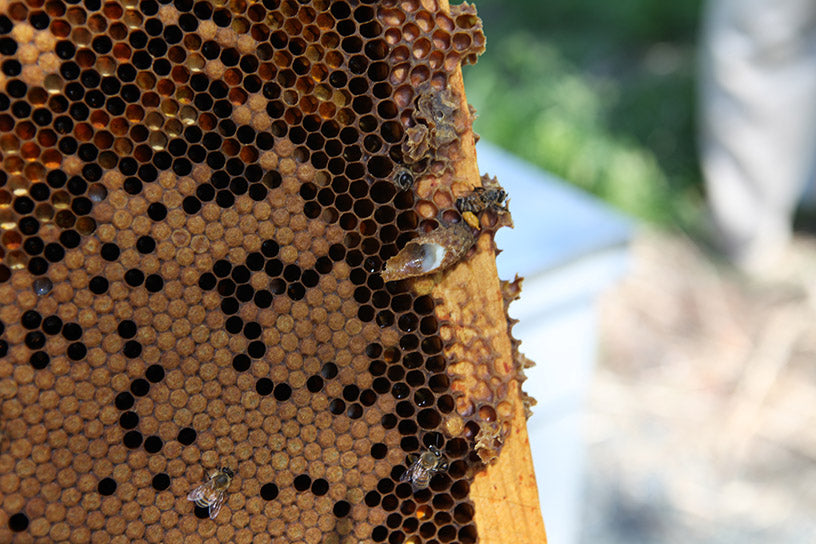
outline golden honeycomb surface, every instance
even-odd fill
[[[336,1],[246,0],[0,0],[0,542],[472,543],[478,540],[469,484],[500,444],[512,411],[503,402],[515,371],[510,360],[495,369],[496,339],[478,337],[481,325],[499,323],[461,300],[442,302],[410,280],[384,281],[380,272],[410,242],[443,228],[467,228],[455,203],[473,186],[454,175],[460,138],[469,132],[473,114],[452,82],[462,63],[472,63],[485,46],[480,22],[468,4],[450,7],[433,0]],[[186,498],[219,466],[235,472],[217,518]],[[404,480],[409,458],[438,447],[449,464],[419,490]]]

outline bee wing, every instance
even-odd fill
[[[220,492],[216,494],[214,499],[209,506],[209,515],[210,519],[214,520],[218,514],[223,504],[225,496],[225,492]]]
[[[414,468],[411,474],[410,481],[411,487],[414,492],[418,491],[427,487],[430,475],[427,470],[421,467],[412,467]]]
[[[402,482],[406,482],[412,479],[413,473],[414,475],[415,465],[410,465],[405,471],[400,478],[401,483]]]
[[[209,481],[197,487],[190,492],[187,497],[188,500],[197,503],[206,497]]]

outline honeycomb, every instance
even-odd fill
[[[510,416],[503,399],[520,363],[495,369],[490,339],[471,347],[480,324],[506,318],[455,313],[467,300],[444,301],[433,294],[443,269],[385,280],[385,263],[438,232],[455,232],[453,265],[481,245],[492,244],[491,229],[502,224],[488,208],[466,222],[455,202],[471,194],[473,183],[456,176],[462,139],[470,138],[473,113],[455,83],[461,63],[473,63],[486,44],[474,7],[430,0],[339,1],[247,0],[0,0],[0,424],[0,542],[13,542],[460,543],[478,542],[470,487],[475,473],[498,453]],[[216,519],[186,497],[220,466],[235,473]],[[403,480],[411,458],[436,447],[447,462],[423,487]]]

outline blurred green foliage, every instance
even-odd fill
[[[701,1],[619,0],[610,3],[593,0],[475,0],[487,34],[487,50],[476,67],[464,69],[468,100],[479,110],[475,128],[484,138],[591,192],[627,212],[660,225],[696,230],[702,218],[702,189],[695,145],[694,100],[695,48]]]

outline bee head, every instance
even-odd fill
[[[232,478],[234,477],[234,473],[230,468],[226,467],[221,467],[219,470],[226,474],[228,477]]]

